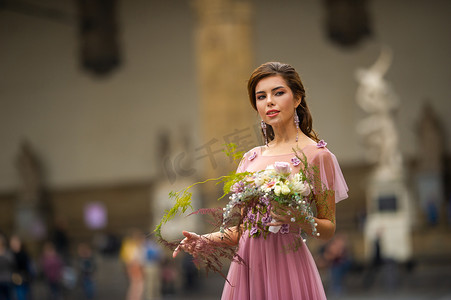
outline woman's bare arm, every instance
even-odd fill
[[[228,228],[224,234],[221,234],[219,231],[207,234],[199,235],[193,232],[184,231],[182,232],[185,237],[176,248],[173,253],[174,259],[180,251],[184,251],[194,256],[196,255],[196,252],[200,250],[201,245],[200,241],[202,240],[202,242],[207,241],[211,243],[222,243],[226,245],[233,246],[238,244],[240,234],[236,227],[231,227],[233,228]]]

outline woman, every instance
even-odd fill
[[[319,141],[312,127],[312,118],[307,105],[304,87],[297,72],[289,65],[276,62],[262,64],[253,72],[248,83],[248,92],[251,103],[262,119],[262,131],[267,145],[254,148],[245,154],[236,172],[253,172],[264,170],[267,166],[281,161],[290,163],[293,174],[300,171],[301,164],[293,163],[294,153],[292,149],[298,149],[304,153],[309,164],[317,168],[322,183],[327,191],[326,201],[316,201],[317,238],[328,240],[335,234],[335,203],[347,197],[347,187],[335,156],[327,149],[325,141]],[[235,229],[229,228],[227,243],[238,244],[238,254],[245,263],[232,262],[227,278],[229,282],[225,284],[222,299],[269,299],[273,300],[302,299],[314,300],[326,298],[316,265],[307,247],[304,243],[295,251],[286,251],[285,246],[297,240],[300,228],[311,235],[312,231],[311,225],[301,219],[293,221],[291,215],[272,212],[271,226],[290,225],[289,233],[271,233],[266,237],[250,237],[248,232],[241,233]],[[191,242],[206,238],[215,241],[221,240],[221,234],[217,232],[203,236],[184,231],[185,238],[174,252],[174,257],[181,249],[195,256],[197,247]],[[317,196],[323,192],[317,191]]]

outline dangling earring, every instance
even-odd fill
[[[296,108],[295,107],[294,116],[294,121],[296,129],[296,142],[298,142],[298,136],[299,122],[300,124],[299,118],[297,114]]]
[[[266,123],[262,120],[261,123],[261,127],[264,137],[266,146],[268,146],[268,141],[266,129],[267,127]]]

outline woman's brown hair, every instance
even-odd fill
[[[251,104],[254,109],[257,111],[255,90],[258,82],[264,78],[278,75],[282,77],[296,98],[301,99],[300,103],[296,109],[296,112],[299,118],[299,128],[304,134],[316,141],[319,141],[316,133],[312,127],[312,117],[306,102],[305,90],[299,75],[294,68],[290,65],[277,62],[267,62],[255,69],[248,82],[248,93]],[[274,140],[274,132],[271,126],[267,124],[266,132],[268,141]]]

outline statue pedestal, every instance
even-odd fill
[[[25,239],[30,240],[41,240],[46,237],[47,231],[45,223],[42,216],[38,213],[38,208],[33,206],[23,206],[16,208],[16,230],[19,235]]]
[[[407,189],[401,172],[397,172],[385,170],[378,170],[370,180],[367,191],[367,218],[364,231],[365,235],[365,257],[369,260],[374,254],[374,246],[377,239],[380,241],[382,257],[386,259],[392,259],[398,262],[408,261],[412,255],[411,228],[411,219],[412,221],[411,206],[409,200],[409,194]]]
[[[23,204],[16,205],[14,215],[15,213],[15,233],[25,241],[29,252],[33,255],[37,255],[41,251],[41,247],[42,243],[47,236],[48,232],[46,221],[39,207],[33,203],[29,203]]]

